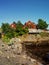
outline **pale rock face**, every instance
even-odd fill
[[[21,53],[22,51],[22,44],[18,43],[17,46],[17,53]]]
[[[18,38],[12,38],[9,43],[11,44],[11,49],[13,49],[14,53],[21,53],[22,51],[22,44],[20,42],[22,41]]]
[[[22,41],[18,38],[13,38],[10,40],[10,44],[11,42],[15,43],[13,42],[17,43],[15,42],[20,42]]]
[[[11,47],[15,53],[21,53],[22,51],[22,44],[21,43],[17,43],[11,46]]]

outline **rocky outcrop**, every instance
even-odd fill
[[[29,35],[25,37],[25,40],[24,38],[22,43],[28,44],[29,46],[29,44],[36,45],[49,45],[49,37],[42,37],[38,34],[36,35]],[[23,37],[22,36],[22,38],[23,38]]]
[[[7,44],[4,44],[4,42],[2,42],[2,40],[0,40],[0,65],[42,65],[42,63],[40,61],[38,61],[38,59],[35,59],[35,58],[31,58],[31,55],[29,55],[27,54],[27,49],[25,48],[25,45],[27,46],[27,45],[29,45],[28,50],[30,51],[28,53],[31,52],[38,55],[41,55],[39,54],[41,52],[41,50],[39,50],[40,45],[43,45],[44,46],[44,45],[49,45],[49,37],[41,37],[39,34],[38,35],[25,35],[25,36],[22,36],[18,38],[13,38],[10,41],[7,46]],[[33,45],[35,45],[35,47],[32,47]],[[44,52],[44,48],[42,48]],[[49,51],[49,50],[46,50],[46,51]],[[38,47],[39,44],[39,47]],[[36,47],[36,49],[35,48]],[[38,52],[36,53],[36,52]],[[30,48],[29,47],[30,47]],[[32,47],[32,48],[31,47]],[[37,47],[38,47],[38,48]],[[31,50],[30,50],[31,49]],[[34,50],[34,51],[33,51]],[[42,53],[43,53],[43,52]]]
[[[42,63],[41,63],[35,59],[34,59],[29,56],[28,57],[26,53],[23,54],[22,49],[22,45],[19,41],[18,44],[16,41],[14,44],[14,40],[12,45],[7,45],[2,42],[2,40],[0,40],[0,65],[42,65]]]

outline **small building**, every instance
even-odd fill
[[[10,27],[15,29],[16,28],[16,24],[14,23],[13,23],[9,26],[12,26]]]
[[[24,27],[28,27],[28,29],[32,29],[30,28],[35,29],[37,28],[36,24],[30,21],[26,22],[24,25]]]
[[[37,25],[33,22],[29,21],[25,23],[24,26],[24,27],[28,27],[29,33],[30,34],[34,33],[38,33],[37,29]]]

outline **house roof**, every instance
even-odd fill
[[[12,23],[10,26],[13,28],[16,28],[16,24]]]
[[[29,20],[29,21],[24,24],[32,24],[37,25],[35,23]]]

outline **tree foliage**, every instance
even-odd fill
[[[21,21],[18,21],[17,23],[17,27],[20,27],[18,26],[23,27],[23,23],[22,25]]]
[[[28,28],[23,28],[23,25],[20,20],[19,22],[18,20],[16,28],[16,33],[17,31],[18,35],[22,35],[26,33],[28,33]]]
[[[47,22],[41,19],[40,20],[39,18],[38,23],[37,25],[39,29],[46,29],[48,26],[48,24],[46,23]]]
[[[2,27],[2,32],[6,33],[9,32],[10,28],[9,24],[7,23],[2,23],[1,29]]]
[[[2,27],[1,25],[2,31],[4,34],[5,35],[3,39],[6,40],[8,40],[14,37],[23,35],[24,34],[28,33],[28,29],[27,28],[23,28],[23,24],[19,21],[16,23],[17,22],[13,22],[13,24],[16,24],[16,28],[15,29],[11,27],[8,23],[2,23]]]

